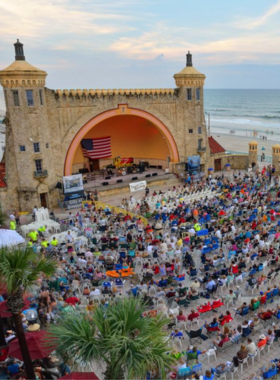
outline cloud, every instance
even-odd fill
[[[204,38],[202,35],[194,44],[194,32],[188,28],[178,28],[174,29],[163,24],[158,24],[151,27],[151,29],[137,36],[127,37],[121,37],[110,46],[111,50],[128,59],[141,60],[156,60],[159,56],[163,59],[175,61],[181,61],[189,49],[198,57],[201,64],[216,64],[253,62],[252,61],[262,58],[265,53],[267,58],[271,57],[273,62],[280,62],[280,33],[277,31],[273,32],[269,31],[253,34],[248,32],[237,35],[233,29],[229,29],[223,33],[217,28],[215,35],[208,36],[206,30],[204,30]]]
[[[121,31],[126,32],[134,29],[125,23],[132,17],[124,12],[116,11],[112,8],[103,10],[93,3],[86,5],[87,1],[81,2],[74,2],[70,0],[47,0],[14,0],[9,2],[4,0],[0,0],[0,11],[1,15],[0,32],[1,36],[5,36],[5,40],[13,40],[16,36],[29,41],[47,40],[54,37],[59,40],[66,40],[72,36],[80,36],[88,40],[94,36],[114,34]]]
[[[279,0],[261,16],[257,18],[253,19],[246,19],[239,21],[233,24],[238,28],[251,30],[257,28],[266,24],[266,23],[269,19],[280,11],[280,0]]]

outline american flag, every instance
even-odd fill
[[[108,137],[97,138],[91,139],[82,139],[81,144],[84,157],[87,157],[93,159],[99,159],[109,157],[111,157],[112,154],[111,149],[111,138],[110,136]]]

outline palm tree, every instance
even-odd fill
[[[56,325],[49,326],[50,339],[56,347],[56,351],[64,358],[65,362],[77,363],[82,367],[88,366],[94,363],[98,366],[105,364],[106,368],[104,375],[104,379],[133,379],[146,378],[147,371],[156,370],[162,378],[166,378],[166,371],[174,363],[174,359],[166,353],[170,350],[167,340],[168,335],[164,329],[169,320],[158,315],[156,318],[142,317],[142,314],[148,309],[137,298],[126,298],[114,303],[106,308],[99,306],[90,314],[75,311],[62,313]]]
[[[15,331],[17,335],[21,352],[25,366],[25,368],[28,379],[36,379],[27,345],[24,331],[22,325],[21,311],[24,305],[23,298],[24,293],[29,290],[35,285],[38,278],[43,275],[50,276],[55,272],[55,265],[54,261],[38,256],[30,249],[23,249],[15,248],[11,249],[5,248],[0,249],[0,281],[7,284],[7,301],[8,309],[12,314],[12,318],[14,325]]]

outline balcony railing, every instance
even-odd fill
[[[46,170],[36,170],[38,171],[34,171],[34,177],[36,178],[47,177],[48,175],[48,171]]]
[[[197,150],[197,152],[206,152],[206,147],[198,147]]]

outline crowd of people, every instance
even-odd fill
[[[176,357],[178,363],[169,374],[170,378],[191,378],[209,380],[227,373],[235,374],[246,369],[243,365],[256,364],[264,351],[273,356],[273,348],[280,335],[277,324],[280,319],[279,288],[277,277],[280,270],[278,259],[280,240],[280,190],[277,177],[268,169],[261,172],[244,173],[236,172],[231,176],[208,177],[201,181],[175,186],[167,191],[154,191],[137,201],[132,197],[125,205],[123,213],[118,214],[108,208],[96,208],[93,202],[86,203],[81,211],[68,213],[67,232],[63,242],[48,234],[44,228],[29,236],[27,244],[30,248],[57,259],[56,276],[48,281],[40,281],[30,306],[37,313],[37,321],[28,324],[23,314],[24,329],[41,329],[50,323],[55,323],[58,313],[73,308],[91,313],[95,308],[101,307],[105,309],[122,297],[142,297],[148,306],[148,312],[142,317],[151,318],[160,313],[170,318],[166,328],[173,350],[167,353]],[[267,359],[267,368],[254,368],[250,379],[270,378],[276,374],[280,366],[274,355],[272,364]],[[150,209],[147,224],[139,216],[143,203]],[[87,238],[87,242],[73,239],[73,232]],[[208,362],[212,355],[218,359],[218,366]],[[135,218],[125,213],[126,207],[135,212]],[[151,372],[150,377],[157,378],[157,374]],[[223,363],[219,358],[223,351]],[[199,343],[192,345],[196,338]]]

